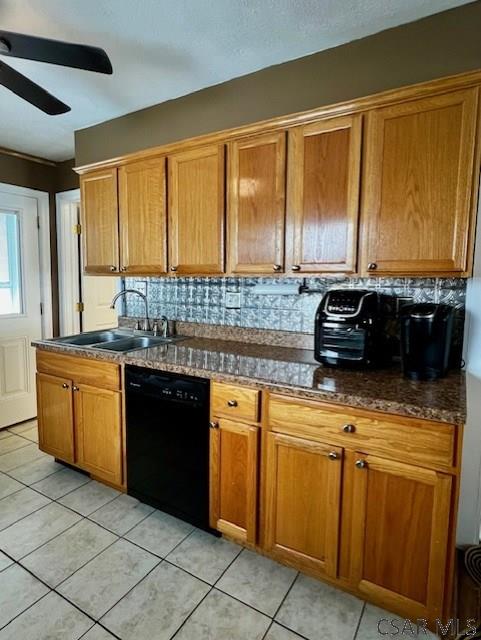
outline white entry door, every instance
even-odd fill
[[[41,308],[39,246],[39,240],[37,222],[37,199],[0,192],[0,428],[36,417],[35,360],[35,351],[30,345],[31,341],[41,337]]]

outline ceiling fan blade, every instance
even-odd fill
[[[58,115],[70,111],[70,107],[59,100],[35,83],[30,80],[22,74],[4,63],[0,62],[0,84],[49,115]]]
[[[107,74],[112,74],[112,66],[109,58],[103,49],[87,45],[76,44],[0,30],[0,52],[4,55],[38,61]]]

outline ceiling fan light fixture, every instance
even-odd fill
[[[10,53],[11,49],[11,46],[9,42],[4,38],[0,38],[0,54],[6,54]]]

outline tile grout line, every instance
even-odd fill
[[[49,591],[41,596],[29,605],[23,610],[17,614],[10,620],[4,625],[0,625],[0,631],[2,631],[15,620],[27,612],[29,609],[37,604],[51,592],[50,588],[49,587]],[[19,563],[14,563],[17,564]],[[10,565],[13,566],[15,565]],[[46,586],[48,585],[43,585]]]
[[[99,621],[103,619],[113,609],[138,586],[156,569],[166,560],[161,558],[154,566],[119,599],[100,616]],[[102,623],[102,626],[110,632],[109,628],[105,626],[105,623]]]
[[[363,605],[355,631],[353,635],[352,640],[356,640],[356,639],[358,635],[362,619],[364,615],[364,613],[366,609],[366,604],[367,604],[364,600]]]

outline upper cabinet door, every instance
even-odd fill
[[[295,128],[289,131],[288,146],[288,184],[286,272],[354,272],[356,268],[356,259],[361,153],[362,115],[357,115],[334,118]]]
[[[81,176],[80,183],[81,188],[82,228],[84,256],[84,269],[86,273],[97,274],[114,273],[119,271],[119,239],[118,216],[117,169],[111,168],[92,172]]]
[[[165,273],[167,269],[166,246],[166,199],[165,176],[165,157],[128,164],[121,167],[119,171],[120,234],[121,238],[121,263],[120,270],[127,273],[144,274]]]
[[[363,175],[362,234],[362,270],[368,272],[419,274],[450,272],[458,274],[469,270],[468,243],[472,207],[474,153],[477,112],[477,89],[469,89],[374,110],[368,114],[365,163]]]
[[[224,272],[224,145],[210,145],[203,147],[175,154],[168,158],[169,174],[169,267],[172,272],[180,274],[215,274]]]
[[[232,142],[229,146],[228,153],[229,176],[228,181],[228,271],[232,273],[276,273],[284,270],[285,183],[285,140],[286,136],[285,132],[277,132]]]

